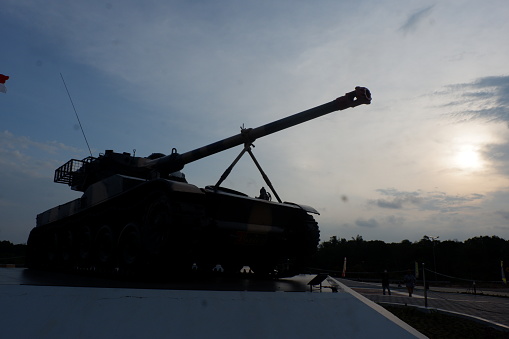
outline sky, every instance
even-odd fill
[[[283,200],[312,206],[317,209],[322,242],[333,236],[350,239],[359,235],[365,239],[389,242],[418,241],[426,235],[459,242],[482,234],[509,239],[509,43],[509,5],[505,0],[407,1],[262,1],[116,1],[2,0],[0,7],[0,73],[11,77],[6,82],[7,93],[0,93],[0,239],[23,244],[35,223],[36,214],[81,196],[66,185],[53,183],[54,170],[71,158],[82,159],[90,154],[62,79],[68,89],[94,157],[108,149],[145,156],[155,152],[170,153],[173,147],[182,153],[239,133],[242,125],[253,128],[330,101],[361,85],[371,89],[373,104],[337,112],[257,140],[253,152]],[[189,182],[200,187],[214,183],[242,149],[235,148],[187,165],[183,170]],[[265,183],[251,160],[245,156],[222,185],[255,196]]]

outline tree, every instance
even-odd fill
[[[475,237],[462,242],[456,240],[434,241],[424,238],[417,242],[413,243],[407,239],[403,240],[399,243],[386,243],[380,240],[366,241],[358,235],[348,240],[334,236],[328,241],[321,243],[314,261],[314,267],[335,272],[341,272],[344,256],[348,259],[347,275],[365,278],[370,277],[378,277],[379,273],[386,269],[393,272],[403,272],[414,267],[414,262],[425,263],[428,269],[434,271],[436,260],[436,279],[441,280],[449,280],[465,283],[465,279],[478,282],[483,281],[490,281],[501,282],[500,260],[509,265],[509,241],[496,236],[485,236]],[[435,278],[433,274],[429,277]]]

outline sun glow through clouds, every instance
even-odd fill
[[[501,125],[485,124],[483,125],[475,123],[469,124],[462,123],[455,126],[455,130],[452,130],[444,145],[448,145],[444,149],[444,158],[446,167],[456,173],[461,173],[467,175],[489,171],[491,168],[491,160],[486,152],[489,148],[489,145],[496,145],[501,143],[505,139],[502,137],[505,132],[506,127]]]
[[[460,147],[460,149],[455,153],[454,160],[455,166],[462,170],[472,171],[481,169],[483,166],[483,160],[479,152],[475,146],[469,145],[465,145]]]

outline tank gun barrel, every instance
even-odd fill
[[[348,93],[330,102],[281,119],[255,128],[242,129],[241,133],[182,154],[175,153],[150,161],[146,167],[173,172],[182,169],[184,165],[189,163],[236,146],[253,142],[257,139],[282,130],[336,111],[371,103],[371,93],[366,87],[356,87],[354,91]]]

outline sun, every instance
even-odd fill
[[[466,123],[449,125],[447,129],[445,130],[447,134],[444,140],[438,144],[441,148],[440,157],[436,157],[441,161],[441,165],[446,172],[460,176],[469,180],[476,178],[480,175],[485,175],[494,170],[493,165],[494,160],[490,152],[492,145],[497,145],[505,143],[505,135],[507,127],[502,124],[481,124],[480,123]]]
[[[464,170],[472,171],[481,169],[485,165],[481,155],[479,151],[475,146],[469,145],[464,145],[459,148],[454,156],[454,162],[457,168]]]

